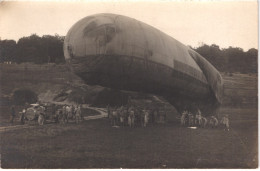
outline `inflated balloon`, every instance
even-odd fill
[[[188,47],[171,37],[155,28],[137,20],[124,16],[112,14],[98,14],[83,18],[71,27],[66,36],[64,43],[64,53],[66,60],[70,65],[73,71],[90,85],[99,85],[116,89],[125,90],[146,92],[164,96],[167,99],[180,111],[186,108],[200,108],[201,110],[208,109],[213,110],[222,102],[223,86],[223,82],[220,73],[205,59],[200,55]]]

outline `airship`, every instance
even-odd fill
[[[72,71],[90,85],[99,85],[114,89],[150,93],[164,97],[180,112],[186,108],[199,109],[209,114],[217,110],[222,102],[223,96],[223,81],[219,72],[202,56],[190,48],[163,32],[149,25],[135,19],[125,16],[114,14],[96,14],[84,18],[75,23],[69,30],[64,41],[64,56]]]

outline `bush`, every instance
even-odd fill
[[[13,102],[13,104],[18,105],[25,105],[27,103],[31,104],[32,103],[36,103],[38,99],[37,94],[31,90],[29,89],[21,88],[23,89],[18,89],[14,91],[12,98]]]

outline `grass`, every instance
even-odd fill
[[[144,128],[112,128],[106,119],[84,121],[80,124],[70,123],[66,125],[52,124],[30,128],[20,129],[0,133],[0,138],[1,168],[8,168],[235,168],[254,168],[258,167],[258,145],[257,86],[257,75],[235,74],[231,76],[223,75],[224,81],[224,103],[220,113],[223,114],[229,114],[230,119],[231,131],[226,132],[221,129],[209,129],[211,128],[193,130],[179,126],[179,123],[174,122],[175,116],[172,112],[168,118],[169,122],[164,125],[155,125]],[[50,99],[61,90],[68,88],[68,80],[72,79],[74,83],[81,84],[81,80],[67,70],[65,66],[30,65],[25,64],[23,65],[1,65],[0,72],[1,89],[0,125],[5,126],[9,125],[8,120],[10,116],[10,107],[8,101],[4,103],[3,99],[9,96],[17,88],[28,87],[40,95],[50,94],[43,99]],[[88,116],[96,114],[92,110],[87,110],[84,116]],[[22,107],[17,107],[17,112],[21,111]],[[96,92],[95,87],[89,92]],[[19,124],[17,120],[15,124]]]
[[[22,129],[4,133],[1,133],[1,163],[3,168],[253,168],[257,167],[257,120],[231,120],[231,131],[227,132],[222,129],[213,129],[209,128],[192,130],[181,126],[177,123],[168,123],[165,125],[151,125],[146,128],[137,127],[132,129],[128,127],[115,128],[111,127],[106,119],[92,120],[83,122],[78,125],[74,124],[62,125],[51,125],[37,126],[32,129]],[[250,110],[253,118],[257,113],[257,109],[239,109],[241,118]],[[238,113],[232,113],[237,109],[225,109],[230,115]]]

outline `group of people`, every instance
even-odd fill
[[[82,109],[81,105],[75,105],[77,106],[71,105],[66,105],[62,106],[62,108],[58,109],[56,114],[55,121],[61,123],[61,124],[65,124],[68,123],[69,119],[73,120],[77,123],[79,123],[82,119]]]
[[[139,107],[131,106],[130,107],[126,106],[117,107],[113,108],[109,106],[107,107],[108,117],[112,126],[125,126],[134,127],[138,126],[147,127],[148,123],[154,123],[157,121],[165,122],[166,118],[166,114],[165,112],[163,113],[165,114],[161,115],[158,110],[154,110],[154,111],[144,108],[143,109]]]
[[[72,120],[76,122],[77,123],[81,122],[83,118],[82,115],[82,109],[81,105],[67,105],[59,106],[53,105],[55,106],[54,110],[50,111],[51,115],[46,114],[48,113],[46,109],[48,107],[45,107],[41,105],[40,105],[36,108],[34,108],[35,114],[35,119],[32,120],[38,121],[39,126],[40,125],[43,125],[46,119],[52,117],[55,122],[58,123],[64,124],[68,123],[69,120]],[[27,116],[26,118],[26,113],[29,108],[27,108],[25,107],[29,105],[25,105],[25,106],[19,114],[19,120],[21,124],[24,124],[26,120],[28,120]],[[16,115],[14,106],[11,107],[10,123],[13,123]]]
[[[139,126],[146,127],[150,122],[151,124],[160,122],[161,123],[165,123],[166,119],[166,110],[159,112],[158,108],[153,110],[145,108],[141,108],[136,106],[130,105],[132,106],[128,106],[114,107],[107,106],[107,111],[109,120],[112,126],[125,126],[134,127]],[[199,127],[204,128],[208,126],[216,129],[219,125],[223,125],[225,130],[229,131],[229,120],[228,115],[224,115],[219,121],[216,116],[212,116],[208,117],[202,116],[201,111],[198,109],[195,115],[190,112],[191,111],[185,110],[183,111],[180,120],[182,126],[186,126],[191,127],[195,126]],[[69,120],[73,120],[77,123],[81,122],[83,118],[82,115],[82,105],[63,105],[54,110],[54,121],[57,123],[65,124],[69,122]],[[43,125],[46,118],[46,107],[43,111],[38,109],[37,118],[39,125]],[[20,121],[22,125],[26,119],[25,114],[27,109],[23,109],[20,116]],[[11,113],[10,122],[13,123],[15,116],[15,109],[13,105],[11,108]]]
[[[230,131],[229,130],[229,120],[228,115],[224,115],[220,121],[214,116],[213,115],[207,118],[207,117],[202,116],[201,111],[198,109],[197,113],[195,115],[190,112],[191,111],[184,110],[181,116],[181,120],[180,118],[181,124],[183,126],[190,126],[188,127],[196,126],[204,128],[208,125],[213,128],[217,128],[220,124],[224,126],[224,130]]]

